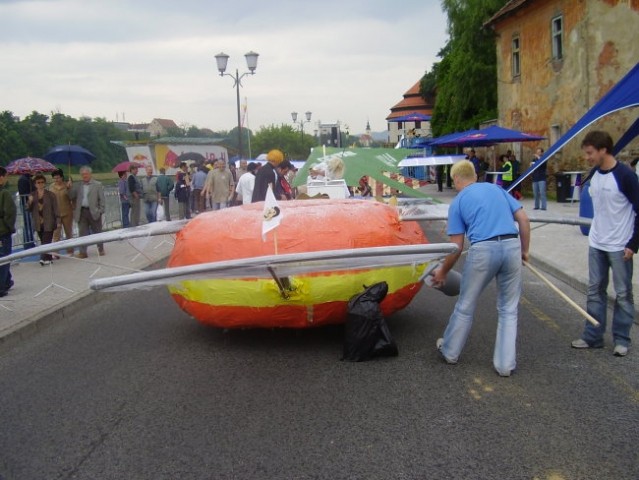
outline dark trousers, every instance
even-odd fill
[[[32,216],[27,204],[28,200],[28,195],[20,195],[20,202],[22,211],[23,219],[23,247],[25,250],[30,248],[34,248],[35,246]]]
[[[167,221],[171,221],[170,210],[170,196],[162,196],[163,205],[165,213],[165,220]]]
[[[132,196],[130,200],[130,227],[140,226],[140,221],[141,205],[140,207],[141,200]]]
[[[195,212],[203,212],[206,210],[205,205],[205,196],[201,195],[202,190],[200,189],[193,189],[192,192],[194,199]]]
[[[96,221],[92,216],[90,212],[89,208],[81,207],[80,217],[78,221],[78,226],[79,236],[86,236],[90,234],[98,233],[102,233],[102,219],[101,215]],[[82,246],[84,247],[80,247],[80,252],[86,255],[87,251],[87,246]],[[98,250],[103,250],[103,243],[97,243]]]
[[[53,231],[49,231],[39,230],[38,234],[41,244],[44,245],[52,243],[53,237]],[[49,253],[45,253],[40,255],[40,260],[48,261],[52,260],[52,255]]]
[[[121,200],[121,207],[122,223],[122,227],[127,229],[130,225],[130,216],[129,218],[131,207],[130,202],[127,200]]]
[[[12,283],[12,276],[10,270],[10,262],[0,266],[0,293],[4,293],[8,291]],[[0,236],[0,257],[3,257],[12,254],[12,236],[10,233],[5,235]]]
[[[440,165],[436,166],[436,180],[438,188],[438,191],[441,192],[443,191],[443,185],[444,167],[443,165]]]

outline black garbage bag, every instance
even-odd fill
[[[348,316],[345,326],[345,336],[342,360],[355,362],[364,361],[380,356],[398,356],[398,349],[391,335],[386,321],[381,311],[380,304],[387,294],[389,285],[385,282],[381,282],[365,288],[363,292],[351,298],[348,305]]]

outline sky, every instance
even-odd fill
[[[363,133],[368,120],[373,131],[385,131],[390,108],[403,99],[403,94],[429,70],[447,41],[446,20],[439,0],[328,0],[312,2],[304,0],[168,0],[0,0],[0,111],[10,111],[22,118],[34,111],[44,114],[58,112],[77,118],[82,116],[134,123],[148,123],[154,118],[172,119],[179,125],[227,131],[237,126],[237,103],[233,77],[219,77],[214,56],[222,51],[230,56],[226,73],[248,72],[244,55],[251,50],[260,54],[255,74],[241,79],[240,100],[248,112],[244,124],[256,132],[263,126],[292,124],[291,112],[312,112],[312,121],[304,125],[306,133],[312,133],[318,122],[347,125],[351,133]]]

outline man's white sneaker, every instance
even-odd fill
[[[592,346],[582,339],[573,340],[571,344],[572,348],[581,349],[600,348],[604,347],[602,346],[604,345]]]
[[[621,345],[615,345],[613,353],[614,356],[622,357],[627,355],[628,351],[628,347]]]

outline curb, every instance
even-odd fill
[[[110,298],[115,293],[96,292],[89,289],[77,293],[76,295],[62,302],[24,320],[0,332],[0,353],[13,348],[21,342],[30,338],[37,333],[45,330],[51,326],[77,313],[88,305],[95,305]],[[152,263],[141,270],[153,270],[164,266],[169,255]]]
[[[531,263],[558,280],[568,285],[584,295],[587,295],[588,284],[587,281],[580,280],[567,274],[555,266],[542,259],[531,255]],[[634,324],[639,326],[639,309],[636,304]],[[614,293],[609,293],[608,297],[609,305],[614,305],[615,299]]]

